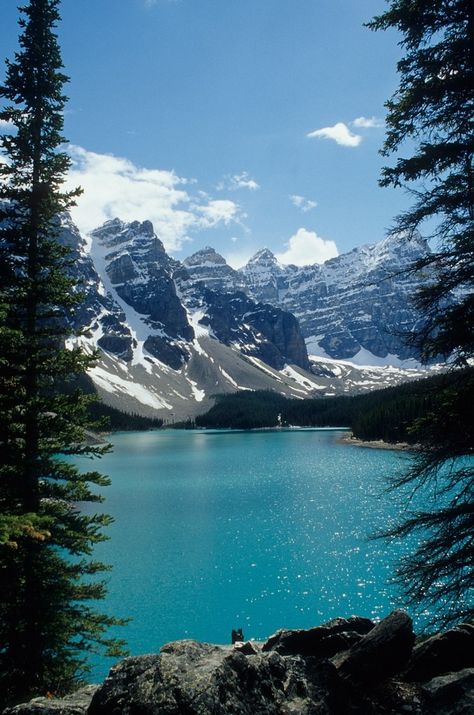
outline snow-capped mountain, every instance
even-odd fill
[[[61,240],[73,250],[74,270],[86,298],[75,314],[75,324],[83,330],[80,340],[86,348],[101,348],[101,357],[90,374],[102,398],[112,406],[142,414],[158,414],[170,420],[186,419],[210,406],[211,395],[239,389],[276,389],[290,396],[302,396],[322,387],[311,379],[305,344],[294,316],[278,308],[258,304],[243,293],[218,292],[190,279],[185,267],[168,256],[149,222],[124,223],[119,220],[110,221],[91,233],[88,241],[84,240],[68,218],[63,219]]]
[[[292,313],[298,320],[310,354],[338,359],[351,360],[372,355],[387,362],[418,357],[404,342],[403,334],[416,326],[419,316],[410,301],[422,277],[405,271],[412,262],[429,252],[427,242],[415,233],[410,239],[397,235],[393,235],[376,244],[362,246],[328,261],[321,265],[316,264],[302,267],[280,265],[269,249],[262,249],[239,271],[227,274],[226,290],[234,290],[243,283],[245,292],[255,300],[269,303]],[[198,273],[194,269],[194,256],[186,262],[192,277],[212,285],[212,271]]]
[[[239,272],[240,276],[244,279],[247,290],[259,300],[279,305],[288,289],[288,281],[291,274],[296,267],[292,266],[284,266],[279,263],[273,253],[269,249],[265,248],[257,252]]]
[[[229,291],[233,292],[246,289],[246,281],[240,274],[227,264],[226,259],[210,247],[206,247],[184,260],[183,264],[195,281],[203,281],[208,287],[218,291]]]
[[[67,216],[62,222],[62,240],[73,249],[75,273],[80,278],[86,299],[75,315],[76,326],[84,330],[80,339],[87,349],[101,348],[100,359],[90,374],[103,400],[113,406],[140,414],[159,415],[171,421],[182,420],[204,411],[212,404],[212,395],[242,389],[272,389],[289,396],[301,397],[370,389],[421,375],[421,370],[361,368],[324,357],[310,359],[297,313],[308,335],[317,325],[322,345],[332,346],[326,351],[344,357],[349,350],[339,336],[349,325],[360,340],[356,345],[370,351],[374,344],[353,329],[363,309],[372,321],[377,311],[371,299],[388,300],[389,286],[395,296],[400,284],[405,287],[405,305],[408,297],[408,282],[398,281],[396,290],[385,272],[394,268],[402,249],[389,246],[366,247],[321,266],[302,268],[280,266],[269,250],[260,251],[242,271],[235,271],[211,248],[203,249],[181,263],[168,256],[150,221],[126,223],[114,218],[83,238]],[[361,287],[365,276],[387,282],[383,292],[374,286]],[[351,274],[354,265],[361,285],[358,293]],[[358,314],[350,319],[350,305],[357,306]],[[343,309],[337,311],[337,296]]]

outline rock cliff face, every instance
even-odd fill
[[[429,252],[427,242],[415,233],[410,239],[399,235],[393,235],[376,244],[359,247],[350,252],[329,260],[321,265],[316,264],[302,267],[280,265],[270,250],[262,249],[238,272],[227,270],[224,281],[220,280],[220,288],[228,291],[240,289],[256,301],[265,302],[290,312],[297,318],[310,353],[346,360],[353,358],[362,350],[381,358],[396,356],[403,360],[417,355],[403,343],[402,334],[415,326],[420,318],[410,300],[423,277],[405,272],[408,265]],[[217,271],[209,260],[204,270],[199,260],[200,252],[186,260],[191,277],[204,281],[210,288],[217,275],[223,276],[225,268],[221,260]]]
[[[200,319],[200,324],[209,327],[218,340],[228,345],[233,344],[240,347],[243,354],[257,357],[275,369],[280,370],[288,363],[296,365],[307,371],[310,367],[306,347],[296,318],[290,313],[266,304],[255,303],[243,293],[220,293],[203,289],[202,295],[207,307],[206,314]]]
[[[241,275],[227,264],[226,260],[211,247],[206,247],[184,260],[183,264],[186,268],[190,277],[196,282],[201,281],[209,288],[218,291],[226,291],[233,292],[245,289],[245,281]]]
[[[309,357],[306,343],[331,355],[350,357],[362,347],[379,355],[403,352],[384,335],[383,321],[403,321],[401,302],[407,306],[408,278],[395,283],[385,275],[413,257],[416,248],[406,248],[402,242],[363,248],[320,266],[301,268],[280,266],[269,250],[260,251],[243,271],[234,271],[216,251],[206,247],[181,263],[169,257],[149,221],[125,223],[118,219],[107,222],[83,239],[68,217],[63,217],[61,240],[72,249],[73,271],[87,300],[77,308],[73,327],[83,329],[82,343],[87,349],[100,348],[101,356],[91,375],[102,399],[116,408],[176,421],[191,417],[210,408],[212,395],[242,389],[273,389],[292,397],[369,389],[423,374],[418,371],[406,374],[402,370],[358,373],[349,365],[336,365]],[[357,288],[354,276],[358,274],[361,286],[368,277],[381,285]],[[411,325],[414,318],[408,310],[406,324]]]
[[[133,310],[139,321],[148,331],[143,347],[150,354],[174,369],[178,369],[191,357],[185,346],[194,340],[195,334],[189,317],[196,305],[202,309],[197,324],[209,328],[217,339],[227,345],[234,345],[245,354],[257,356],[273,368],[280,369],[288,362],[309,370],[306,348],[295,317],[281,309],[259,304],[238,291],[239,277],[213,249],[206,249],[193,256],[183,267],[167,255],[150,222],[125,224],[117,219],[109,222],[91,233],[93,244],[91,254],[106,286],[121,302]],[[102,340],[101,346],[113,353],[114,346],[108,333]],[[201,277],[205,277],[214,290],[210,290],[201,281]],[[225,292],[233,280],[236,284],[232,292]],[[189,267],[193,269],[194,279],[189,276]]]
[[[240,389],[277,389],[290,396],[310,394],[314,386],[301,387],[299,374],[279,374],[287,364],[303,371],[310,369],[306,348],[296,319],[284,310],[259,303],[240,292],[210,289],[201,281],[191,277],[187,268],[167,255],[150,222],[125,223],[117,219],[109,221],[91,233],[87,244],[68,217],[63,217],[61,241],[72,250],[74,273],[86,298],[74,315],[74,327],[84,331],[81,341],[87,349],[101,348],[101,358],[90,374],[102,398],[112,406],[141,414],[162,416],[174,420],[186,419],[210,406],[210,395]],[[211,281],[213,288],[223,287],[229,274],[239,287],[239,276],[211,249],[207,249],[190,265],[198,272],[209,267],[222,273],[222,278]]]
[[[279,264],[275,256],[270,250],[265,248],[257,252],[239,272],[244,279],[247,290],[254,296],[259,296],[258,300],[264,300],[272,304],[280,304],[284,296],[288,289],[289,276],[298,270],[293,266],[285,267]]]
[[[297,317],[310,352],[323,353],[333,358],[352,359],[362,349],[382,359],[392,354],[404,359],[415,356],[413,350],[404,344],[401,333],[412,329],[420,318],[410,300],[422,277],[404,272],[409,264],[429,252],[426,241],[416,234],[409,240],[395,234],[377,244],[360,247],[320,265],[301,267],[279,265],[269,250],[260,251],[240,272],[246,281],[248,294],[257,300],[265,300],[290,312]]]
[[[238,642],[231,646],[217,646],[190,640],[174,642],[164,646],[158,654],[127,658],[112,669],[102,685],[63,700],[47,700],[43,698],[6,710],[4,715],[80,715],[231,715],[290,715],[400,715],[405,712],[420,715],[466,715],[474,711],[474,626],[465,624],[416,645],[410,618],[403,611],[396,611],[377,624],[363,617],[339,618],[321,626],[307,630],[279,630],[264,643]]]
[[[102,349],[113,351],[115,355],[126,361],[131,359],[132,351],[132,335],[126,320],[125,314],[120,306],[104,288],[91,256],[87,249],[87,244],[68,215],[62,215],[61,220],[61,231],[59,237],[59,241],[70,249],[72,266],[71,271],[78,282],[77,289],[81,291],[84,299],[74,308],[73,317],[73,328],[78,329],[87,328],[94,344]]]
[[[115,220],[92,232],[91,237],[95,245],[94,255],[97,261],[103,260],[106,274],[111,286],[119,298],[141,315],[146,316],[147,323],[151,328],[165,332],[169,337],[192,340],[194,333],[187,319],[186,312],[177,295],[172,276],[177,264],[167,255],[161,242],[154,233],[152,224],[148,221],[125,224]]]

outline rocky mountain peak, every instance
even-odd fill
[[[380,241],[380,245],[385,244],[389,244],[402,250],[407,248],[416,249],[426,249],[427,241],[416,229],[410,232],[404,231],[393,231]]]
[[[142,222],[138,221],[134,221],[127,223],[118,218],[107,221],[101,226],[90,233],[92,239],[107,247],[111,248],[132,242],[140,241],[145,246],[147,245],[162,253],[166,253],[163,244],[154,232],[153,224],[147,220]]]
[[[244,270],[257,265],[272,265],[278,266],[280,265],[277,260],[275,256],[271,250],[267,248],[262,248],[264,249],[259,250],[255,255],[251,257],[244,268]]]
[[[67,212],[63,212],[59,217],[59,227],[60,225],[59,239],[60,243],[73,251],[80,251],[85,249],[86,241],[72,220],[71,215]]]
[[[418,258],[422,255],[430,252],[428,241],[417,231],[414,231],[409,234],[405,232],[399,233],[394,232],[390,234],[378,244],[374,244],[379,246],[380,252],[388,254],[398,258],[398,260],[407,261]]]
[[[349,253],[344,255],[361,262],[361,267],[366,271],[370,271],[383,266],[387,268],[394,264],[398,263],[402,266],[406,266],[414,260],[430,251],[427,240],[420,235],[416,230],[409,235],[407,233],[393,232],[377,243],[363,245],[354,249]]]
[[[220,291],[229,292],[244,290],[244,283],[238,272],[228,265],[224,257],[218,253],[212,248],[207,246],[185,259],[183,263],[187,270],[189,276],[193,282],[202,282],[209,288]]]
[[[280,291],[284,286],[284,275],[285,271],[284,267],[279,264],[275,256],[268,248],[264,248],[256,253],[239,271],[244,278],[248,291],[253,297],[260,301],[278,305],[281,297]]]
[[[111,240],[122,232],[126,224],[120,219],[117,217],[103,223],[103,224],[90,232],[92,238],[104,243]]]
[[[318,266],[282,266],[268,248],[260,251],[239,271],[234,270],[217,251],[207,246],[181,263],[168,256],[150,221],[125,222],[116,217],[93,231],[87,244],[67,216],[61,219],[61,241],[72,248],[74,259],[73,271],[88,298],[74,316],[75,326],[84,329],[87,342],[102,349],[101,361],[92,377],[108,404],[149,414],[157,410],[183,417],[203,408],[213,394],[240,389],[277,389],[293,396],[329,389],[310,374],[320,375],[319,359],[348,359],[362,365],[382,364],[417,356],[400,339],[400,330],[409,330],[420,317],[409,302],[421,279],[405,269],[428,250],[426,242],[416,234],[409,239],[395,235],[377,244],[360,247]]]
[[[227,263],[225,259],[221,254],[217,253],[215,249],[209,246],[207,246],[196,252],[187,258],[183,262],[186,267],[193,267],[210,265],[211,266],[227,266]]]

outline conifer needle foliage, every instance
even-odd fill
[[[381,186],[403,186],[413,198],[412,206],[396,219],[396,230],[409,234],[419,228],[431,236],[433,253],[411,267],[424,272],[425,282],[415,299],[424,317],[423,324],[409,336],[426,361],[444,355],[455,368],[468,365],[474,356],[474,175],[473,160],[474,138],[474,5],[471,0],[388,0],[388,10],[368,24],[374,30],[396,29],[401,33],[400,45],[404,53],[398,64],[400,83],[396,93],[387,103],[387,133],[382,155],[394,158],[394,164],[382,169]],[[474,617],[474,380],[471,372],[462,371],[437,396],[433,408],[413,423],[412,436],[421,444],[411,470],[393,484],[394,489],[402,485],[425,490],[431,507],[407,516],[406,520],[388,533],[389,537],[403,537],[413,533],[419,536],[419,547],[400,564],[397,577],[411,602],[429,608],[433,623],[445,624]]]
[[[70,162],[64,150],[63,121],[65,77],[55,28],[59,20],[59,0],[32,0],[20,8],[19,49],[13,60],[6,63],[6,74],[0,93],[2,125],[7,127],[0,139],[0,435],[0,700],[10,702],[35,694],[67,691],[80,678],[88,651],[105,649],[111,653],[121,653],[121,643],[106,636],[107,629],[119,621],[96,611],[93,601],[103,598],[106,586],[100,576],[108,567],[91,559],[93,546],[104,539],[103,530],[111,521],[105,514],[84,515],[80,503],[102,501],[96,492],[109,481],[97,471],[82,473],[67,460],[68,455],[100,456],[107,447],[87,446],[84,431],[88,421],[88,397],[70,387],[74,380],[90,366],[94,357],[67,343],[71,315],[81,298],[78,287],[68,274],[68,249],[59,241],[62,217],[81,191],[65,192],[62,185]]]

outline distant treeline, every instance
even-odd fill
[[[161,428],[163,424],[163,419],[159,418],[144,417],[135,413],[130,413],[122,412],[99,401],[94,401],[89,407],[89,412],[92,419],[99,422],[99,428],[108,431],[136,431]]]
[[[206,413],[197,417],[194,424],[198,427],[245,429],[291,425],[298,426],[346,426],[351,428],[355,437],[364,440],[384,440],[390,442],[404,442],[413,443],[419,441],[421,435],[410,430],[415,421],[425,416],[440,401],[447,390],[459,381],[473,382],[474,369],[468,368],[461,371],[451,372],[356,396],[320,397],[302,400],[286,398],[278,393],[266,391],[246,391],[217,397],[215,405]]]

